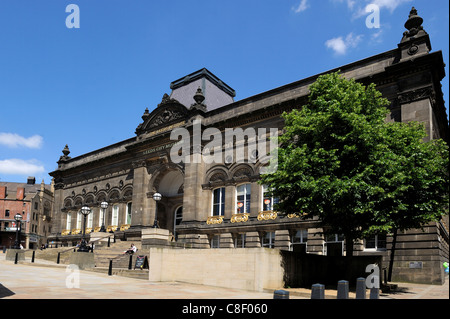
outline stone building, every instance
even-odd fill
[[[249,149],[250,140],[268,141],[271,132],[281,134],[283,126],[282,113],[299,107],[306,101],[310,86],[320,74],[285,85],[235,102],[235,91],[207,69],[202,69],[170,83],[171,94],[164,94],[160,104],[151,112],[147,108],[133,138],[72,158],[67,144],[58,162],[58,168],[49,174],[54,178],[54,205],[51,241],[64,244],[79,241],[82,222],[81,207],[87,204],[92,210],[87,222],[87,233],[100,231],[105,213],[105,226],[121,238],[134,239],[141,238],[143,230],[151,228],[155,224],[171,233],[171,241],[194,248],[248,248],[263,247],[302,251],[319,254],[345,254],[343,239],[339,234],[325,237],[315,220],[303,220],[294,213],[282,218],[271,208],[276,199],[266,196],[265,189],[258,181],[261,169],[266,167],[269,141],[265,148]],[[418,121],[424,123],[429,139],[441,138],[448,142],[448,124],[440,82],[445,75],[442,51],[431,51],[430,38],[422,26],[422,20],[413,8],[405,25],[406,29],[400,42],[394,49],[337,68],[346,78],[353,78],[364,84],[375,83],[378,89],[391,103],[389,121]],[[442,261],[448,258],[448,219],[427,225],[424,231],[412,231],[398,236],[395,271],[393,279],[439,283],[443,281]],[[355,254],[382,254],[388,257],[391,238],[382,235],[360,240],[355,247]],[[224,141],[226,130],[239,128],[249,135],[233,144],[207,145],[217,131]],[[212,150],[224,151],[219,161],[195,160]],[[234,148],[236,157],[241,150],[245,159],[240,161],[227,157],[226,151]],[[173,136],[176,131],[189,134],[183,145],[177,144],[180,135]],[[109,205],[105,211],[100,208],[100,203],[106,201]],[[155,192],[163,196],[158,202],[153,199]],[[173,161],[174,157],[182,158],[187,155],[187,161]],[[253,129],[258,134],[250,136]]]
[[[4,247],[8,248],[14,245],[16,234],[17,224],[14,218],[16,214],[22,215],[21,230],[21,243],[24,248],[36,249],[47,243],[47,236],[52,232],[51,215],[53,208],[53,194],[51,185],[46,185],[42,180],[42,184],[35,184],[35,177],[28,177],[27,183],[0,182],[0,247]]]

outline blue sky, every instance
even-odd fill
[[[414,5],[424,20],[424,29],[430,34],[433,51],[442,50],[448,75],[449,41],[449,0],[243,0],[239,1],[193,0],[152,1],[148,0],[0,0],[0,181],[24,182],[29,175],[50,184],[51,178],[48,173],[56,169],[61,151],[67,143],[74,157],[132,137],[146,107],[153,110],[160,101],[164,93],[170,93],[169,83],[205,66],[235,90],[238,100],[395,48],[400,41],[410,9]],[[370,3],[380,7],[380,27],[369,29],[366,25],[367,14],[364,9]],[[80,27],[68,29],[66,23],[68,4],[77,4],[80,11]],[[442,81],[448,114],[448,76]]]

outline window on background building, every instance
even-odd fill
[[[222,216],[224,215],[225,203],[225,189],[223,186],[222,188],[218,188],[213,190],[212,216]]]
[[[112,211],[112,224],[110,225],[118,226],[119,216],[119,205],[114,205]]]
[[[5,217],[9,217],[10,215],[10,210],[5,210]]]
[[[87,217],[86,229],[87,228],[92,228],[93,226],[93,210]]]
[[[81,212],[79,211],[77,214],[76,228],[79,229],[83,228],[82,227],[82,220],[83,216]]]
[[[274,210],[274,205],[278,203],[279,201],[280,200],[276,197],[273,197],[269,195],[269,190],[267,186],[265,185],[263,185],[263,200],[262,205],[263,211],[269,211]]]
[[[126,217],[125,224],[131,224],[132,205],[132,204],[130,201],[128,204],[127,202],[126,211]]]
[[[103,219],[104,213],[104,209],[100,208],[99,209],[99,221],[98,225],[101,226],[103,225]]]
[[[251,188],[251,184],[245,184],[237,186],[236,191],[236,213],[250,213]]]
[[[328,242],[332,243],[335,242],[343,242],[344,240],[344,235],[336,234],[326,234],[325,237],[325,241]]]
[[[234,239],[234,244],[235,248],[245,248],[245,246],[246,234],[243,234],[239,233],[238,235],[237,233]]]
[[[386,235],[382,234],[377,234],[379,235],[374,235],[365,239],[365,250],[385,250],[386,248]]]
[[[291,243],[290,250],[293,251],[299,251],[303,249],[303,248],[306,249],[308,233],[308,229],[300,229],[295,231],[295,232],[291,237]]]
[[[323,250],[324,255],[341,255],[342,257],[344,250],[344,235],[340,234],[326,234],[325,237],[324,249]]]
[[[215,235],[211,238],[211,242],[210,247],[213,248],[220,248],[220,235]]]
[[[67,213],[66,225],[66,229],[69,230],[71,229],[71,213]]]
[[[275,232],[266,232],[262,238],[262,239],[261,243],[262,247],[269,248],[274,248],[275,238]]]

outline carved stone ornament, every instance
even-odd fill
[[[158,104],[158,108],[159,107],[166,104],[173,103],[180,103],[175,99],[171,99],[167,93],[166,92],[163,96],[161,103]]]
[[[421,100],[427,98],[433,98],[432,93],[433,92],[432,87],[426,87],[420,89],[414,90],[407,92],[402,93],[398,95],[398,100],[400,104],[410,103],[416,101]]]
[[[174,110],[168,109],[165,110],[153,119],[152,120],[148,127],[150,129],[156,127],[161,126],[167,123],[174,121],[178,119],[183,119],[184,115],[181,113]]]

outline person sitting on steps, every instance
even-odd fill
[[[124,254],[134,254],[137,250],[136,246],[133,245],[135,244],[131,244],[131,247],[124,252]]]

